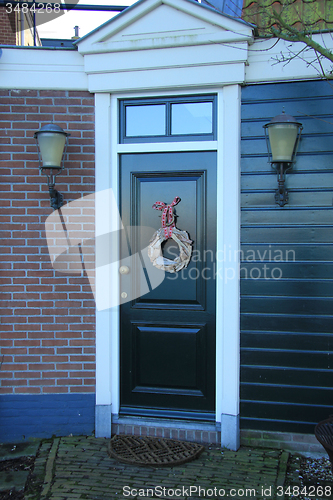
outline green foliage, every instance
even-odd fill
[[[333,30],[333,2],[325,0],[244,0],[242,19],[257,26],[257,35],[266,37],[272,36],[276,36],[276,32],[289,35],[291,31],[296,30],[298,33],[309,34]]]
[[[296,57],[303,58],[307,50],[312,52],[306,63],[310,65],[316,62],[319,66],[321,75],[325,78],[332,79],[332,71],[324,70],[322,62],[326,59],[333,62],[333,51],[326,45],[324,41],[313,36],[313,35],[323,33],[329,33],[332,41],[333,25],[333,1],[327,0],[244,0],[242,19],[256,26],[256,35],[260,37],[276,38],[285,40],[291,42],[300,42],[304,44],[304,48],[296,53],[291,48],[289,55],[282,55],[278,62],[288,63]]]

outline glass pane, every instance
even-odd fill
[[[202,102],[200,103],[188,103],[172,104],[171,117],[171,134],[197,134],[212,133],[213,131],[212,127],[213,117],[213,102]]]
[[[126,106],[126,137],[141,136],[158,136],[166,134],[165,125],[166,108],[165,104],[160,104],[156,105],[140,105]]]

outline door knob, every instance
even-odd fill
[[[125,266],[121,266],[119,270],[120,274],[124,275],[129,274],[130,270],[129,267]]]

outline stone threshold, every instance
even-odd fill
[[[197,422],[197,421],[158,419],[142,417],[131,417],[112,415],[112,419],[111,430],[112,434],[123,434],[141,436],[161,437],[200,443],[204,443],[221,444],[221,427],[220,423]]]

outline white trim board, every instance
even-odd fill
[[[84,56],[75,51],[51,50],[36,48],[1,48],[0,66],[1,74],[0,89],[49,90],[88,90],[92,92],[130,92],[145,91],[147,96],[152,90],[169,91],[171,86],[180,91],[185,86],[190,90],[194,81],[207,89],[223,85],[265,83],[322,78],[317,63],[309,64],[313,60],[312,51],[304,54],[301,59],[297,57],[287,65],[276,63],[276,58],[290,55],[290,46],[295,53],[305,46],[301,43],[293,44],[277,39],[263,40],[258,39],[249,48],[245,42],[234,44],[215,44],[192,47],[157,49],[118,54],[99,54]],[[333,50],[332,35],[328,34],[314,35],[314,39]],[[329,61],[323,60],[324,69],[329,70]],[[173,64],[167,65],[169,60],[173,60]]]
[[[88,77],[84,69],[84,60],[82,56],[75,51],[53,50],[51,51],[38,48],[21,49],[17,48],[1,48],[0,69],[1,73],[0,84],[0,89],[49,90],[88,90]]]
[[[76,42],[79,51],[83,54],[122,51],[133,51],[158,47],[210,44],[212,40],[219,43],[252,40],[252,26],[242,21],[233,19],[213,9],[188,0],[141,0],[92,32]]]

